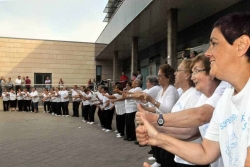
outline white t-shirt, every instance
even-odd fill
[[[54,97],[55,95],[56,99],[55,101],[58,103],[61,102],[61,95],[59,90],[57,93],[56,91]],[[52,101],[53,101],[53,100],[52,99]]]
[[[17,92],[16,98],[18,99],[16,100],[23,100],[23,92],[19,92],[21,93]]]
[[[117,115],[121,115],[125,114],[126,110],[125,109],[125,100],[121,100],[123,101],[117,101],[114,103]],[[118,99],[122,97],[122,95],[120,95],[116,93],[117,94],[113,94],[113,96],[114,96]]]
[[[15,81],[16,86],[17,85],[21,85],[21,79],[18,79],[18,77]],[[16,91],[17,91],[17,90],[16,89]]]
[[[61,102],[65,102],[69,101],[69,97],[67,97],[68,95],[68,91],[67,90],[63,90],[60,92],[61,98]],[[66,97],[68,98],[65,98]]]
[[[193,87],[191,87],[181,95],[179,99],[176,103],[172,109],[171,113],[175,112],[178,112],[186,109],[191,108],[195,106],[201,94]],[[190,163],[177,156],[175,156],[175,162],[183,164],[192,165],[194,165]],[[197,139],[189,142],[197,143],[201,143],[202,139],[200,138]]]
[[[217,104],[217,103],[223,94],[225,90],[228,86],[230,86],[231,85],[224,81],[221,81],[221,82],[215,90],[212,96],[208,98],[203,94],[200,97],[196,105],[196,107],[199,107],[203,105],[203,104],[207,104],[215,108],[216,108]],[[200,135],[201,133],[202,138],[204,138],[207,130],[209,126],[209,123],[208,123],[199,127]],[[218,160],[210,164],[211,167],[224,167],[224,165],[221,156]]]
[[[130,99],[126,99],[125,102],[125,107],[126,113],[132,113],[137,111],[137,104],[136,100]],[[135,87],[137,88],[133,88],[128,91],[130,92],[140,92],[143,90],[139,87]]]
[[[10,96],[10,100],[16,100],[16,94],[11,92],[8,94],[10,94],[9,98]]]
[[[172,109],[175,104],[179,98],[179,95],[175,87],[171,85],[169,85],[165,91],[164,93],[163,93],[163,89],[161,89],[156,98],[159,103],[161,103],[159,109],[156,108],[156,113],[161,113],[163,114],[171,112]],[[162,96],[162,92],[163,94]]]
[[[50,97],[49,99],[50,94],[49,92],[47,96],[44,92],[43,96],[44,98],[49,97],[45,100],[43,101],[50,101]]]
[[[82,99],[82,105],[90,105],[89,102],[89,100],[86,100]],[[86,93],[85,92],[81,92],[82,96],[87,97],[88,97]]]
[[[219,142],[220,146],[220,150],[222,157],[224,163],[226,167],[231,167],[235,166],[242,167],[244,166],[247,154],[247,149],[250,145],[250,123],[249,125],[250,117],[250,112],[249,114],[250,106],[250,78],[245,86],[238,94],[234,95],[234,88],[231,86],[227,88],[218,103],[213,114],[209,127],[205,136],[205,138],[216,142]]]
[[[149,89],[144,90],[143,92],[147,93],[149,95],[154,99],[156,99],[157,96],[159,92],[162,88],[161,86],[157,85],[158,86],[154,86]],[[153,106],[153,103],[152,105],[149,101],[148,104],[148,106],[151,107]]]
[[[102,101],[103,102],[103,106],[105,106],[107,107],[104,108],[104,110],[108,110],[108,109],[112,108],[113,105],[109,102],[109,104],[107,106],[106,105],[109,100],[110,99],[105,96],[103,96]],[[106,92],[106,94],[107,94],[107,93]]]
[[[78,94],[73,88],[72,91],[72,97],[78,95]],[[73,102],[76,101],[80,101],[80,98],[72,98]]]
[[[24,100],[31,100],[31,98],[27,96],[31,93],[27,92],[26,93],[24,92],[23,96]]]
[[[9,101],[10,100],[9,93],[7,91],[6,93],[4,92],[2,93],[3,101]]]
[[[31,92],[30,95],[32,99],[32,101],[33,103],[38,102],[39,102],[39,96],[37,91],[33,91],[35,92]],[[35,96],[36,96],[36,97],[35,98]]]

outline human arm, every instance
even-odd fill
[[[177,127],[197,127],[210,122],[214,109],[211,105],[205,104],[199,107],[193,108],[192,108],[173,113],[163,114],[164,121],[164,125],[162,126]],[[156,123],[158,119],[158,115],[153,114],[144,110],[141,106],[138,106],[138,111],[140,111],[136,113],[136,120],[139,125],[140,123],[140,115],[145,115],[145,118],[152,124],[156,124]]]
[[[247,155],[245,163],[245,167],[250,167],[250,147],[248,147],[247,150]]]
[[[138,142],[139,141],[140,145],[150,145],[160,147],[172,153],[189,162],[196,164],[204,165],[213,162],[220,156],[220,152],[219,143],[210,140],[204,139],[202,143],[203,144],[200,144],[189,142],[182,141],[162,133],[159,133],[147,120],[142,117],[143,125],[144,126],[141,126],[137,127],[136,132]]]

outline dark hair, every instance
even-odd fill
[[[131,87],[132,87],[132,82],[130,81],[126,83]]]
[[[238,38],[243,35],[246,35],[250,37],[250,12],[235,12],[237,13],[233,13],[220,18],[219,20],[214,23],[213,28],[219,28],[222,34],[228,43],[232,45],[234,41]],[[248,58],[248,61],[250,61],[250,49],[249,47],[246,53],[245,53]]]
[[[173,85],[175,81],[175,74],[174,76],[175,70],[168,64],[164,64],[160,66],[159,69],[160,70],[163,72],[165,77],[169,79],[169,84]]]
[[[106,90],[104,91],[108,92],[108,87],[104,86],[100,89]]]
[[[121,84],[117,84],[116,87],[117,89],[122,91],[123,90],[123,86]]]

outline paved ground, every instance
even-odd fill
[[[49,114],[37,113],[39,114],[31,113],[7,112],[0,111],[0,167],[7,167],[11,166],[20,167],[81,167],[141,167],[143,162],[150,156],[147,153],[151,147],[141,147],[137,146],[132,142],[125,141],[120,138],[116,138],[116,133],[112,132],[104,133],[97,124],[91,125],[82,122],[80,118],[66,117],[56,117]],[[112,127],[116,127],[114,123]]]

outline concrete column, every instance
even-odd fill
[[[138,61],[138,37],[133,37],[132,40],[132,46],[131,61],[131,75],[132,77],[132,73],[137,71],[138,67],[137,63]]]
[[[118,75],[118,51],[116,51],[114,52],[113,61],[113,79],[115,82],[118,78],[119,80]]]
[[[170,9],[168,12],[167,32],[167,60],[166,60],[172,67],[176,69],[177,67],[177,37],[178,27],[177,22],[178,24],[177,12],[178,12],[177,9]]]

